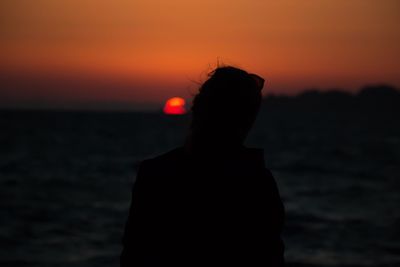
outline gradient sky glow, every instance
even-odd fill
[[[170,97],[178,95],[187,98],[196,91],[197,84],[192,81],[203,81],[207,73],[219,62],[245,68],[266,78],[265,92],[292,94],[311,87],[328,88],[347,88],[353,91],[366,84],[384,82],[400,87],[400,0],[311,0],[303,1],[289,0],[271,1],[249,0],[206,0],[198,1],[176,0],[0,0],[0,106],[15,106],[34,105],[67,107],[89,102],[98,105],[134,104],[138,106],[156,105]]]

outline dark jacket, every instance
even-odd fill
[[[243,148],[234,151],[224,152],[188,154],[183,148],[178,148],[152,159],[143,161],[140,166],[132,192],[132,200],[123,240],[123,250],[120,258],[122,267],[135,266],[230,266],[283,266],[283,246],[281,235],[284,218],[284,209],[274,179],[269,170],[264,167],[263,150]]]

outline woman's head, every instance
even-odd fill
[[[264,82],[262,78],[254,74],[250,74],[243,70],[229,66],[224,67],[219,67],[210,73],[209,78],[203,83],[193,101],[192,108],[192,123],[191,127],[193,131],[198,137],[211,138],[216,135],[219,138],[224,138],[228,141],[237,142],[243,142],[255,119],[259,109],[262,97],[261,92]]]

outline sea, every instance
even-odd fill
[[[170,116],[157,112],[111,112],[23,110],[1,110],[0,118],[0,266],[9,267],[38,266],[52,266],[102,267],[119,266],[121,240],[130,202],[131,192],[138,166],[141,161],[182,145],[189,127],[190,115]],[[400,126],[398,113],[358,111],[345,109],[299,110],[278,107],[262,110],[246,142],[246,146],[264,148],[265,163],[275,177],[286,211],[286,219],[283,237],[285,244],[285,258],[287,266],[340,267],[400,266]]]

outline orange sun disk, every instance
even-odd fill
[[[172,115],[181,115],[186,113],[185,104],[185,100],[182,98],[178,97],[175,97],[168,99],[166,102],[163,110],[165,114]]]

